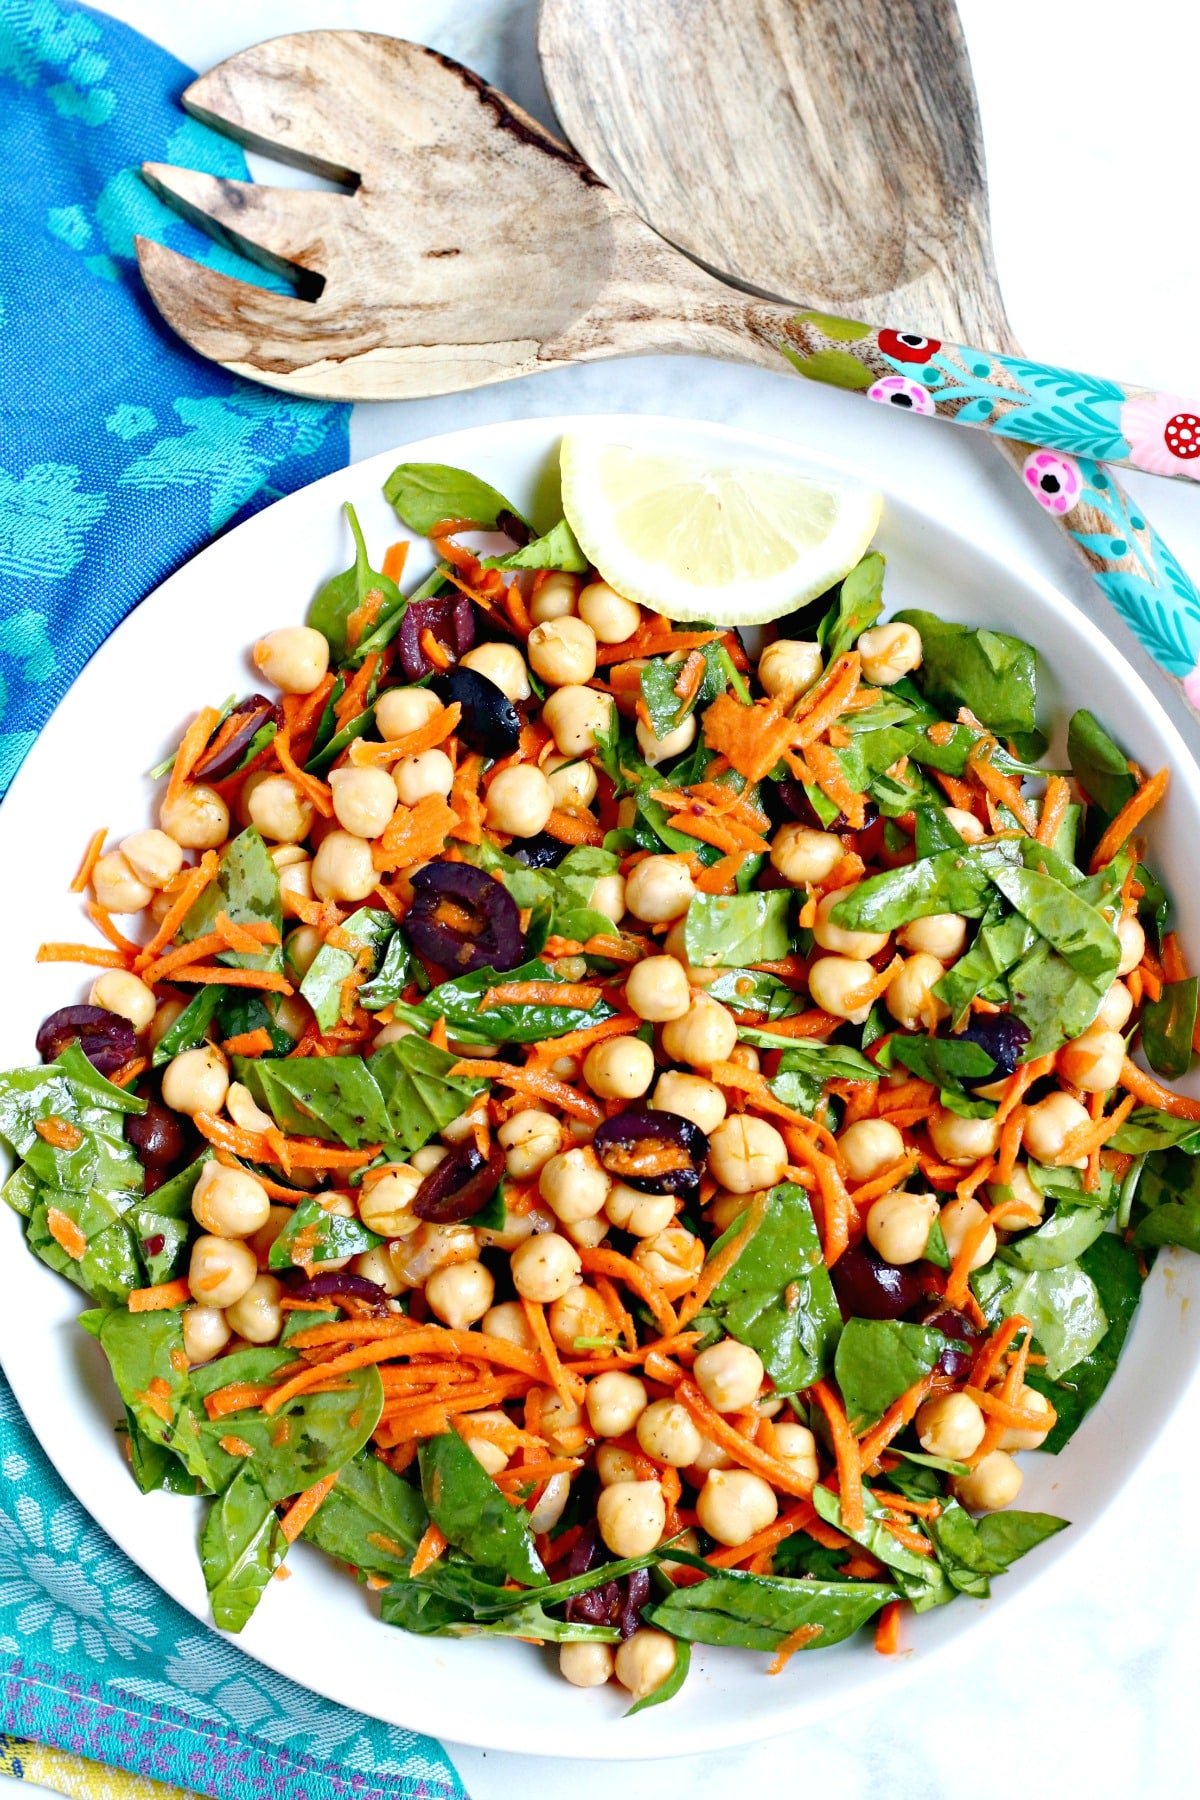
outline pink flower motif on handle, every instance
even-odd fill
[[[1175,477],[1184,476],[1200,482],[1200,414],[1192,403],[1168,394],[1152,392],[1135,396],[1121,404],[1120,427],[1130,446],[1130,459],[1134,466],[1155,474]]]
[[[1184,678],[1182,683],[1184,694],[1194,709],[1200,712],[1200,664],[1197,664],[1189,674]]]
[[[1083,481],[1078,465],[1070,456],[1043,450],[1031,452],[1023,464],[1024,477],[1038,502],[1049,511],[1060,516],[1069,513],[1078,502],[1083,491]]]
[[[875,402],[894,406],[901,410],[931,415],[935,410],[934,400],[925,387],[903,376],[893,375],[877,379],[867,391],[867,398]]]

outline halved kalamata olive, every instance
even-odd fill
[[[508,509],[501,509],[496,516],[496,529],[504,534],[519,548],[529,543],[533,535],[530,527],[521,519]]]
[[[759,789],[759,802],[775,825],[795,820],[819,831],[838,833],[850,829],[844,815],[840,813],[831,824],[827,824],[819,817],[801,782],[790,777],[777,782],[763,781]],[[878,817],[878,806],[869,799],[864,802],[864,829],[872,825]]]
[[[496,1147],[487,1158],[473,1145],[462,1145],[452,1151],[425,1177],[412,1202],[411,1211],[423,1221],[438,1224],[456,1223],[469,1219],[481,1211],[495,1193],[505,1169],[505,1153]]]
[[[510,848],[509,854],[524,866],[533,869],[557,866],[565,857],[571,848],[570,844],[555,838],[545,831],[532,838],[516,840]]]
[[[47,1017],[37,1032],[36,1047],[44,1062],[52,1062],[71,1042],[78,1042],[86,1058],[99,1073],[106,1076],[112,1075],[136,1055],[137,1041],[133,1026],[123,1017],[98,1006],[78,1005],[62,1008]]]
[[[708,1136],[689,1119],[669,1111],[622,1112],[603,1122],[595,1132],[592,1145],[603,1169],[629,1187],[648,1194],[680,1196],[693,1201],[699,1194],[700,1168],[709,1153]]]
[[[257,733],[270,723],[280,723],[281,708],[263,695],[255,693],[240,702],[210,736],[208,745],[194,767],[193,777],[209,782],[219,781],[235,771]]]
[[[923,1281],[916,1264],[897,1267],[885,1262],[864,1242],[847,1250],[835,1262],[830,1271],[833,1286],[844,1318],[856,1317],[877,1320],[901,1319],[916,1305],[923,1292]]]
[[[430,673],[435,667],[419,641],[426,630],[430,631],[435,641],[451,652],[457,661],[471,648],[475,641],[475,620],[474,609],[467,594],[457,593],[409,603],[397,636],[398,658],[405,675],[411,680],[416,680]]]
[[[413,901],[404,923],[409,940],[421,956],[461,974],[490,966],[500,972],[520,966],[526,954],[518,907],[506,888],[488,874],[472,865],[436,859],[412,875]],[[474,932],[440,915],[444,903],[450,903],[479,925]]]
[[[127,1115],[124,1128],[126,1140],[133,1146],[144,1169],[162,1170],[182,1159],[186,1145],[185,1131],[179,1116],[156,1099],[149,1099],[145,1113],[138,1115]]]
[[[455,667],[435,677],[429,686],[445,706],[457,702],[463,711],[456,735],[470,748],[492,758],[500,758],[513,753],[519,746],[520,718],[514,704],[497,685],[473,669]]]
[[[1013,1074],[1030,1039],[1030,1028],[1012,1013],[1001,1012],[994,1014],[972,1014],[965,1028],[958,1036],[979,1046],[991,1057],[996,1067],[990,1074],[964,1080],[965,1087],[974,1088]]]
[[[352,1298],[366,1302],[379,1312],[387,1311],[388,1296],[383,1288],[369,1279],[348,1270],[327,1270],[288,1288],[289,1297],[298,1300],[339,1300],[343,1298]]]
[[[627,1576],[603,1582],[581,1594],[568,1598],[564,1608],[566,1619],[572,1623],[615,1626],[624,1640],[631,1636],[641,1623],[641,1610],[651,1598],[651,1584],[648,1570],[636,1570]],[[589,1572],[601,1562],[601,1548],[596,1527],[590,1526],[584,1529],[567,1556],[566,1572],[569,1579]]]
[[[974,1359],[974,1349],[979,1335],[967,1317],[956,1309],[937,1304],[932,1311],[922,1319],[921,1323],[941,1333],[948,1341],[938,1358],[937,1371],[955,1381],[961,1380],[968,1372]]]

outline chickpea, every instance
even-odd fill
[[[1017,1164],[1007,1189],[998,1185],[988,1185],[988,1194],[993,1206],[993,1213],[998,1214],[997,1225],[1004,1226],[1004,1209],[1010,1200],[1032,1213],[1038,1221],[1043,1217],[1047,1197],[1033,1184],[1025,1164]],[[1022,1228],[1030,1222],[1023,1218],[1019,1223],[1015,1220],[1010,1222],[1009,1229]]]
[[[615,873],[597,878],[593,886],[589,901],[590,909],[602,914],[615,924],[619,924],[626,910],[624,877]]]
[[[1090,1122],[1090,1115],[1083,1104],[1064,1092],[1054,1092],[1027,1109],[1023,1143],[1026,1154],[1036,1162],[1053,1165],[1061,1163],[1065,1143],[1074,1131]],[[1081,1168],[1086,1167],[1086,1157],[1080,1157],[1070,1165]]]
[[[565,1454],[568,1448],[567,1435],[578,1432],[583,1425],[584,1414],[581,1405],[566,1405],[559,1395],[551,1390],[534,1390],[530,1393],[537,1393],[540,1400],[542,1435],[557,1454]]]
[[[857,640],[857,648],[862,658],[862,673],[865,681],[877,687],[891,686],[922,664],[923,646],[920,634],[911,624],[892,622],[863,632]]]
[[[314,808],[310,800],[299,792],[288,777],[282,774],[265,774],[251,778],[244,790],[244,802],[248,818],[264,838],[275,842],[296,843],[306,838],[313,825]]]
[[[152,1049],[156,1049],[166,1033],[181,1015],[185,1008],[185,1003],[181,1000],[170,999],[159,1004],[149,1029],[149,1041]]]
[[[670,1294],[686,1290],[699,1273],[705,1259],[704,1244],[683,1226],[671,1225],[653,1236],[640,1239],[632,1251],[632,1260]]]
[[[491,1273],[481,1261],[474,1259],[437,1270],[426,1282],[424,1293],[430,1309],[438,1319],[453,1329],[464,1330],[481,1319],[492,1305],[495,1284]]]
[[[722,1234],[746,1212],[750,1200],[744,1195],[718,1191],[709,1202],[706,1210],[709,1221],[717,1235]]]
[[[786,1148],[781,1134],[766,1121],[749,1114],[739,1114],[725,1118],[710,1138],[709,1171],[724,1188],[736,1194],[748,1194],[772,1187],[781,1180],[788,1163]]]
[[[623,1436],[633,1428],[649,1402],[645,1384],[636,1375],[620,1370],[603,1372],[587,1381],[585,1403],[591,1429],[598,1436],[612,1438]]]
[[[552,1115],[539,1109],[529,1108],[515,1113],[499,1127],[497,1138],[506,1155],[506,1172],[515,1180],[527,1179],[539,1173],[558,1151],[562,1140],[559,1123]]]
[[[686,914],[678,918],[670,927],[661,945],[665,953],[673,957],[683,968],[691,988],[705,988],[711,986],[718,978],[722,972],[719,966],[694,965],[688,959],[686,939]]]
[[[694,1368],[695,1380],[710,1403],[719,1413],[743,1411],[754,1403],[764,1379],[764,1366],[757,1352],[732,1337],[727,1337],[703,1351],[696,1357]]]
[[[1139,966],[1145,954],[1146,945],[1145,932],[1135,913],[1122,916],[1117,922],[1116,929],[1120,950],[1120,958],[1116,973],[1118,977],[1126,976]]]
[[[194,1366],[210,1361],[224,1349],[231,1337],[231,1331],[223,1312],[215,1306],[192,1304],[185,1309],[182,1316],[183,1346],[189,1365]]]
[[[686,972],[673,956],[653,956],[644,958],[633,966],[625,984],[625,999],[631,1010],[641,1019],[653,1022],[666,1022],[681,1018],[688,1012],[691,1000]]]
[[[214,788],[202,783],[187,784],[178,797],[165,796],[161,804],[159,818],[162,830],[184,848],[203,850],[220,846],[229,835],[230,815],[224,799]]]
[[[411,1204],[424,1179],[412,1165],[394,1166],[368,1186],[361,1187],[358,1204],[360,1221],[370,1230],[387,1239],[410,1236],[421,1223],[411,1214]]]
[[[699,1532],[689,1528],[675,1538],[675,1548],[679,1551],[685,1551],[694,1556],[702,1554],[702,1546]],[[664,1577],[677,1584],[688,1566],[673,1557],[666,1557],[658,1565]],[[691,1576],[684,1576],[685,1581]]]
[[[634,635],[641,621],[641,609],[637,604],[620,595],[603,580],[598,579],[584,586],[578,597],[578,612],[580,617],[592,630],[599,643],[609,644],[623,643]]]
[[[636,1702],[656,1691],[670,1677],[676,1666],[677,1654],[675,1640],[666,1633],[642,1626],[618,1646],[615,1658],[616,1679],[630,1692]]]
[[[129,836],[122,840],[120,849],[138,879],[153,888],[162,889],[179,873],[182,866],[182,851],[180,845],[162,830],[148,829]]]
[[[858,1121],[844,1129],[838,1140],[840,1155],[850,1179],[857,1183],[869,1181],[899,1160],[905,1153],[904,1139],[897,1127],[884,1119],[869,1119]]]
[[[966,1476],[952,1478],[951,1486],[955,1496],[962,1505],[973,1511],[988,1511],[1004,1509],[1016,1499],[1023,1484],[1023,1475],[1019,1466],[1005,1450],[996,1449],[983,1458]]]
[[[245,1239],[258,1231],[267,1223],[271,1206],[266,1190],[256,1178],[244,1170],[209,1161],[203,1166],[192,1195],[192,1213],[203,1230],[215,1236]]]
[[[1038,1390],[1023,1383],[1015,1396],[1013,1404],[1023,1411],[1045,1420],[1044,1426],[1008,1427],[999,1439],[998,1448],[1008,1452],[1040,1449],[1052,1429],[1051,1404]]]
[[[808,1428],[796,1422],[786,1421],[774,1425],[774,1455],[788,1466],[801,1480],[815,1484],[819,1477],[820,1469],[817,1445],[814,1435]]]
[[[759,656],[758,679],[765,693],[774,697],[795,698],[808,689],[820,677],[824,666],[820,646],[814,642],[780,638],[766,647]]]
[[[614,1443],[601,1443],[595,1453],[595,1467],[601,1486],[609,1486],[638,1479],[636,1458],[631,1451],[619,1447]]]
[[[488,1475],[493,1477],[500,1473],[508,1464],[510,1454],[501,1447],[501,1443],[490,1436],[470,1435],[464,1430],[463,1441]],[[511,1422],[503,1412],[497,1409],[472,1413],[466,1422],[467,1427],[476,1424],[511,1428]]]
[[[583,1070],[584,1077],[594,1093],[601,1098],[631,1099],[639,1097],[647,1091],[655,1075],[655,1061],[652,1047],[637,1036],[626,1036],[610,1039],[592,1046],[585,1058]]]
[[[401,759],[393,768],[393,779],[396,795],[401,803],[412,806],[428,796],[436,795],[444,798],[450,794],[454,778],[454,769],[449,757],[442,749],[433,748]]]
[[[666,1506],[662,1488],[656,1480],[622,1482],[601,1490],[596,1505],[597,1524],[604,1543],[617,1557],[641,1556],[656,1548],[663,1534],[666,1522]]]
[[[944,815],[966,843],[975,844],[983,841],[988,835],[984,826],[975,815],[962,809],[954,807],[944,807]]]
[[[328,778],[332,792],[334,813],[344,831],[359,839],[373,839],[381,835],[395,812],[398,797],[396,783],[387,770],[369,766],[358,767],[352,766],[332,769]]]
[[[480,1323],[484,1333],[518,1345],[523,1348],[535,1349],[535,1342],[520,1301],[507,1301],[489,1308]]]
[[[863,1002],[858,998],[865,986],[874,979],[875,971],[870,963],[860,959],[838,955],[826,955],[817,960],[809,967],[808,980],[810,996],[817,1007],[833,1016],[858,1024],[863,1023],[870,1013],[871,1000]]]
[[[613,1325],[604,1302],[594,1288],[579,1283],[550,1305],[547,1320],[554,1343],[565,1352],[573,1352],[577,1339],[600,1339],[611,1341],[613,1337]]]
[[[278,872],[282,910],[285,917],[296,917],[302,904],[313,900],[312,859],[300,846],[290,845],[274,848],[269,854]]]
[[[154,897],[154,888],[138,877],[122,850],[113,850],[100,857],[93,868],[91,882],[97,904],[109,912],[120,914],[129,914],[143,910]]]
[[[386,691],[377,698],[375,710],[375,724],[386,741],[400,740],[418,730],[441,711],[441,701],[431,690],[415,687],[397,687]]]
[[[714,1469],[726,1469],[734,1466],[732,1458],[725,1452],[723,1448],[705,1437],[702,1441],[701,1448],[692,1465],[692,1471],[702,1476]],[[702,1483],[693,1482],[697,1487]]]
[[[229,1323],[237,1334],[251,1344],[262,1345],[277,1342],[283,1327],[283,1315],[280,1303],[283,1290],[280,1282],[271,1273],[261,1273],[239,1299],[227,1307],[226,1314]]]
[[[581,584],[577,576],[561,571],[554,571],[547,574],[537,587],[530,601],[530,617],[536,625],[575,614]]]
[[[715,1063],[728,1060],[737,1045],[737,1025],[731,1013],[719,1002],[704,994],[693,997],[687,1012],[680,1018],[667,1021],[663,1028],[662,1041],[666,1054],[675,1060],[688,1063],[695,1067],[709,1068]]]
[[[393,1270],[398,1280],[407,1287],[421,1287],[437,1272],[452,1266],[473,1263],[477,1258],[479,1244],[476,1232],[469,1224],[460,1222],[444,1224],[420,1223],[415,1231],[389,1247]]]
[[[261,1133],[273,1128],[274,1122],[270,1115],[258,1106],[249,1089],[242,1084],[234,1082],[230,1084],[226,1096],[225,1107],[235,1124],[244,1130]]]
[[[627,909],[635,918],[647,923],[663,923],[677,919],[686,913],[696,890],[685,858],[675,855],[659,854],[645,857],[633,867],[625,882],[625,901]]]
[[[899,1024],[911,1031],[936,1023],[948,1016],[949,1008],[932,990],[945,973],[945,966],[934,956],[922,950],[905,959],[886,991],[885,1002],[888,1011]]]
[[[91,1003],[127,1020],[139,1032],[145,1030],[154,1018],[157,1004],[153,991],[135,975],[119,970],[110,970],[97,977],[92,986],[90,997]]]
[[[400,1041],[407,1036],[416,1035],[414,1028],[402,1021],[396,1021],[377,1032],[372,1042],[372,1053],[384,1049],[389,1045]]]
[[[956,960],[964,951],[967,934],[967,923],[964,917],[955,913],[940,913],[923,916],[902,927],[898,933],[898,941],[905,948],[913,952],[925,952],[947,965]]]
[[[305,976],[322,948],[323,940],[319,931],[314,926],[300,925],[288,935],[284,944],[284,955],[289,971],[301,979]]]
[[[681,754],[689,748],[695,740],[697,731],[695,713],[689,713],[683,720],[663,737],[659,738],[649,726],[639,719],[635,729],[636,739],[646,763],[652,768]]]
[[[228,1067],[223,1054],[214,1046],[205,1044],[177,1055],[166,1066],[162,1080],[162,1094],[164,1103],[173,1110],[193,1116],[198,1113],[218,1114],[224,1105],[229,1085]]]
[[[919,1440],[925,1451],[931,1455],[954,1461],[961,1461],[973,1455],[983,1440],[987,1423],[977,1402],[961,1392],[952,1392],[925,1401],[917,1411],[916,1427]]]
[[[598,778],[594,766],[586,760],[564,760],[552,766],[547,762],[546,771],[556,808],[571,811],[578,811],[591,805],[598,791]]]
[[[845,854],[842,843],[837,836],[798,824],[785,824],[777,831],[771,845],[770,860],[773,867],[787,881],[796,887],[818,884],[828,879]]]
[[[967,1118],[939,1106],[928,1120],[928,1130],[934,1149],[941,1160],[954,1166],[969,1167],[995,1152],[998,1146],[1001,1127],[996,1118]]]
[[[557,688],[588,683],[596,672],[597,640],[592,628],[581,618],[565,615],[535,626],[526,644],[530,666],[542,681]]]
[[[604,1208],[611,1184],[609,1176],[599,1163],[591,1146],[575,1146],[553,1156],[543,1167],[539,1176],[539,1193],[556,1218],[569,1224],[594,1217]]]
[[[1129,1020],[1133,1007],[1132,995],[1125,983],[1114,979],[1103,1000],[1092,1027],[1113,1031],[1121,1031]]]
[[[311,866],[311,887],[318,898],[325,900],[360,902],[366,899],[374,889],[378,880],[369,843],[362,836],[343,830],[330,831],[322,840]],[[394,786],[389,780],[389,787],[394,801]]]
[[[885,1194],[872,1203],[867,1215],[866,1234],[871,1245],[882,1259],[893,1266],[903,1266],[918,1260],[924,1256],[931,1228],[938,1215],[938,1204],[934,1195],[911,1193],[901,1190]]]
[[[714,1469],[707,1474],[696,1501],[696,1512],[701,1527],[717,1542],[730,1547],[741,1545],[773,1523],[778,1514],[778,1503],[774,1491],[762,1477],[742,1469]]]
[[[658,1462],[678,1468],[690,1467],[701,1448],[702,1437],[687,1409],[678,1401],[664,1397],[649,1403],[636,1421],[637,1442],[645,1454]]]
[[[1104,1093],[1117,1085],[1125,1059],[1125,1044],[1120,1032],[1094,1026],[1064,1047],[1058,1052],[1057,1065],[1064,1078],[1085,1092]]]
[[[251,657],[258,671],[284,693],[310,694],[320,683],[327,672],[329,660],[329,645],[322,633],[308,626],[292,626],[271,632],[255,644]]]
[[[571,1685],[581,1688],[592,1688],[606,1684],[614,1674],[615,1660],[613,1646],[603,1642],[580,1641],[562,1643],[559,1648],[559,1671]]]
[[[660,1075],[649,1104],[651,1109],[670,1111],[690,1120],[707,1134],[711,1134],[726,1116],[727,1107],[724,1095],[714,1083],[700,1076],[680,1071],[668,1070]]]
[[[868,959],[884,949],[888,942],[889,933],[852,930],[836,924],[831,915],[838,904],[854,893],[857,883],[829,890],[818,903],[813,929],[814,939],[821,948],[853,958]]]
[[[746,1043],[739,1043],[730,1053],[729,1061],[756,1074],[760,1070],[761,1062],[759,1051],[751,1045]]]
[[[275,1026],[294,1042],[300,1038],[313,1016],[312,1011],[305,1000],[296,995],[285,996],[280,999],[275,1011]]]
[[[513,1284],[519,1296],[547,1305],[564,1295],[578,1278],[581,1267],[579,1255],[568,1239],[554,1231],[528,1238],[513,1251],[510,1258],[510,1267]]]
[[[193,1241],[188,1272],[188,1282],[193,1299],[206,1308],[226,1309],[244,1296],[258,1277],[257,1259],[247,1244],[237,1239],[203,1235]]]
[[[968,1236],[973,1234],[988,1215],[988,1210],[972,1197],[952,1199],[940,1209],[939,1220],[948,1253],[952,1260],[956,1260]],[[972,1272],[986,1265],[994,1257],[997,1247],[995,1229],[989,1226],[972,1255],[968,1266]]]
[[[528,668],[523,655],[514,645],[500,642],[477,644],[461,658],[462,666],[472,669],[495,685],[515,704],[529,700],[531,693]]]
[[[349,1268],[381,1288],[388,1297],[397,1297],[403,1290],[403,1285],[395,1274],[390,1253],[387,1245],[379,1245],[350,1259]]]
[[[527,1514],[529,1529],[536,1534],[550,1531],[557,1524],[565,1509],[570,1493],[570,1474],[561,1471],[547,1478],[540,1496]]]
[[[502,770],[494,777],[488,790],[486,802],[487,822],[493,830],[519,837],[533,837],[544,829],[554,808],[554,796],[549,782],[540,769],[528,764],[518,764]]]
[[[670,1195],[653,1195],[639,1192],[619,1182],[613,1182],[604,1205],[608,1220],[616,1227],[640,1238],[654,1237],[669,1227],[675,1217],[675,1201]]]
[[[480,1095],[472,1104],[468,1111],[455,1120],[448,1123],[439,1134],[444,1143],[454,1145],[466,1142],[474,1137],[476,1127],[487,1123],[486,1096]]]

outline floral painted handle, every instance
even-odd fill
[[[1099,587],[1157,664],[1180,684],[1190,706],[1200,714],[1200,591],[1112,473],[1096,459],[1123,462],[1150,472],[1200,480],[1200,410],[1170,396],[1135,391],[1019,358],[970,350],[916,334],[874,328],[807,311],[789,318],[775,342],[797,371],[810,378],[866,392],[868,398],[914,412],[936,414],[990,430],[1038,503],[1055,519],[1093,573]]]

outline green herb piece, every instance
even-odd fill
[[[95,1188],[118,1210],[143,1187],[143,1171],[133,1149],[124,1138],[124,1115],[144,1113],[147,1102],[107,1081],[94,1070],[77,1043],[72,1043],[52,1062],[0,1074],[0,1134],[43,1188],[79,1193]],[[76,1130],[79,1142],[68,1148],[46,1142],[36,1130],[38,1123],[53,1117]]]
[[[349,744],[365,736],[374,724],[375,714],[375,693],[378,671],[368,687],[367,701],[362,710],[332,735],[320,750],[311,755],[305,766],[306,772],[323,776]],[[355,660],[361,660],[356,653]]]
[[[282,932],[282,913],[278,873],[258,830],[250,826],[231,841],[222,855],[217,878],[201,893],[184,919],[178,934],[182,942],[190,942],[214,929],[217,916],[223,911],[236,924],[267,923],[273,927],[278,941]],[[229,950],[218,953],[215,960],[236,967],[282,972],[283,953],[279,941],[256,954]]]
[[[804,1009],[804,1001],[788,984],[775,975],[747,968],[722,968],[706,986],[706,993],[737,1012],[765,1015],[767,1024]]]
[[[914,625],[922,636],[923,661],[911,678],[920,693],[946,717],[954,718],[963,705],[988,729],[1007,738],[1036,732],[1037,658],[1032,647],[1016,637],[982,628],[974,628],[942,619],[926,610],[908,609],[896,614],[896,620]]]
[[[840,585],[836,601],[819,626],[817,636],[828,664],[853,646],[860,634],[875,622],[881,614],[885,559],[878,552],[870,552],[849,572]]]
[[[235,1073],[269,1111],[283,1131],[291,1135],[313,1135],[354,1148],[390,1142],[393,1122],[376,1078],[376,1058],[369,1067],[359,1055],[262,1060],[235,1058]]]
[[[459,1059],[415,1034],[386,1046],[371,1057],[371,1070],[386,1100],[391,1124],[391,1136],[384,1149],[391,1160],[404,1161],[450,1123],[465,1113],[473,1097],[484,1090],[488,1083],[476,1077],[451,1076],[449,1072]]]
[[[681,655],[674,660],[663,657],[650,659],[641,671],[640,686],[653,734],[661,742],[698,708],[703,708],[725,691],[732,668],[728,653],[719,642],[714,641],[699,648],[705,667],[703,676],[690,697],[683,700],[675,690],[687,658]]]
[[[590,902],[596,881],[619,870],[620,858],[609,850],[584,845],[571,849],[556,868],[530,869],[485,843],[475,853],[480,867],[501,873],[504,884],[519,908],[544,915],[546,933],[583,943],[594,935],[610,935],[617,929],[608,916],[593,909]],[[497,980],[519,979],[514,971]]]
[[[1148,1061],[1154,1070],[1168,1079],[1177,1079],[1187,1074],[1192,1061],[1192,1042],[1196,1024],[1199,983],[1195,976],[1185,979],[1163,983],[1160,999],[1146,1002],[1141,1015],[1141,1042]]]
[[[147,1285],[157,1285],[172,1280],[184,1272],[188,1243],[194,1223],[191,1208],[192,1195],[204,1165],[213,1155],[207,1147],[198,1158],[148,1195],[136,1201],[123,1218],[132,1235],[145,1270]]]
[[[325,942],[314,958],[300,984],[300,993],[309,1003],[323,1032],[330,1030],[340,1019],[343,985],[355,969],[355,956],[350,952]],[[372,974],[396,929],[392,916],[384,910],[362,907],[350,915],[339,927],[341,933],[354,939],[370,952]]]
[[[419,1457],[423,1497],[430,1517],[450,1543],[475,1562],[487,1568],[498,1569],[524,1586],[544,1586],[549,1581],[535,1550],[526,1514],[513,1508],[457,1433],[449,1432],[421,1442]]]
[[[780,960],[788,955],[792,945],[788,919],[792,895],[787,888],[760,893],[725,895],[694,894],[686,914],[684,941],[689,962],[697,967],[732,966]]]
[[[429,1519],[419,1492],[367,1449],[343,1466],[336,1484],[305,1528],[302,1536],[331,1555],[358,1570],[361,1579],[371,1574],[392,1579],[403,1578]]]
[[[308,624],[327,637],[334,663],[342,663],[350,657],[360,657],[363,650],[361,642],[350,642],[350,623],[352,616],[371,602],[370,629],[375,632],[383,622],[403,614],[407,602],[393,580],[371,568],[362,532],[353,506],[347,502],[344,509],[349,521],[355,548],[355,560],[347,570],[329,579],[319,591],[308,612]]]
[[[785,1639],[803,1627],[818,1627],[818,1633],[804,1646],[805,1650],[829,1647],[852,1635],[897,1595],[894,1587],[881,1583],[826,1581],[757,1576],[736,1571],[722,1571],[699,1583],[677,1589],[671,1595],[644,1608],[642,1616],[657,1627],[684,1641],[776,1653]]]
[[[250,1465],[243,1467],[210,1509],[200,1537],[200,1558],[216,1627],[236,1634],[248,1622],[275,1571],[285,1559],[287,1545],[278,1516]]]
[[[857,1436],[878,1421],[893,1402],[933,1369],[947,1341],[940,1332],[918,1325],[899,1321],[852,1318],[845,1323],[838,1341],[833,1370],[852,1429]]]
[[[797,1111],[811,1115],[830,1081],[877,1082],[880,1074],[874,1064],[851,1047],[834,1044],[805,1043],[785,1039],[786,1048],[782,1052],[776,1074],[768,1080],[771,1091],[779,1101]],[[738,1036],[761,1045],[763,1038],[769,1035],[744,1028]]]
[[[764,1219],[710,1298],[707,1308],[733,1337],[757,1351],[778,1393],[798,1393],[828,1371],[842,1325],[814,1220],[805,1192],[793,1183],[781,1183],[770,1191]],[[738,1234],[745,1221],[735,1221],[708,1253],[715,1257]]]
[[[950,1037],[901,1036],[897,1033],[889,1043],[890,1061],[901,1064],[922,1079],[944,1089],[966,1082],[987,1081],[994,1076],[997,1068],[993,1058],[980,1046],[969,1039]]]
[[[269,1267],[274,1270],[310,1267],[361,1254],[377,1246],[383,1239],[369,1230],[356,1218],[349,1218],[327,1211],[316,1197],[310,1197],[295,1208],[269,1251]]]
[[[1128,1154],[1139,1155],[1175,1148],[1192,1155],[1200,1153],[1200,1122],[1179,1118],[1153,1107],[1143,1106],[1134,1109],[1121,1127],[1108,1142],[1108,1147]]]
[[[585,572],[590,566],[587,557],[581,549],[568,522],[563,518],[550,531],[502,557],[483,558],[482,567],[486,569],[549,569],[580,573]]]

